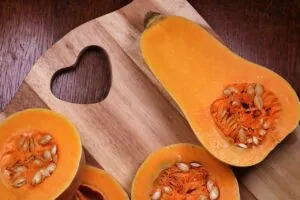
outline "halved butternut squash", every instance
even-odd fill
[[[78,190],[77,189],[76,198],[78,200],[129,200],[128,196],[124,190],[119,184],[113,177],[103,170],[90,166],[86,165],[84,168],[83,173],[81,177],[82,179],[82,183]]]
[[[138,170],[133,182],[131,195],[133,200],[144,200],[148,199],[157,200],[181,200],[188,199],[192,200],[196,199],[205,200],[211,199],[212,200],[233,200],[240,199],[238,183],[230,167],[216,159],[211,155],[202,147],[190,144],[181,143],[164,147],[151,154],[144,162]]]
[[[146,28],[141,38],[141,49],[146,62],[154,74],[177,103],[182,110],[196,135],[206,149],[217,158],[226,163],[237,166],[249,166],[261,162],[271,151],[281,141],[297,127],[300,117],[300,104],[296,93],[286,80],[270,70],[266,68],[250,62],[233,53],[203,28],[197,24],[181,17],[173,16],[160,17],[156,14],[150,13],[146,18]]]
[[[29,109],[12,115],[0,124],[0,193],[2,199],[11,200],[17,199],[32,200],[72,199],[80,183],[79,177],[85,162],[81,141],[78,133],[75,127],[64,117],[54,112],[44,109]]]

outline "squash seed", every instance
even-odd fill
[[[50,161],[48,160],[52,160],[51,154],[50,150],[46,150],[46,152],[45,150],[43,155],[44,159]]]
[[[15,168],[15,172],[19,172],[22,173],[27,171],[29,169],[27,167],[20,165],[22,166],[18,166]]]
[[[190,165],[195,168],[201,167],[201,164],[196,162],[192,162]]]
[[[53,161],[53,162],[57,163],[58,157],[57,155],[54,155],[52,159]]]
[[[243,128],[241,129],[240,129],[238,133],[238,137],[241,142],[245,142],[246,140],[246,134]]]
[[[18,188],[19,188],[25,185],[27,181],[26,180],[24,177],[21,177],[17,178],[17,179],[13,181],[12,186]]]
[[[30,152],[33,152],[35,148],[35,143],[33,138],[31,137],[29,140],[29,144]]]
[[[25,139],[25,140],[22,146],[22,150],[23,152],[27,152],[29,148],[29,140]]]
[[[39,142],[40,145],[45,145],[49,143],[52,139],[52,136],[48,134],[44,135],[43,135],[38,142]]]
[[[51,148],[51,153],[52,155],[56,155],[57,151],[57,145],[56,144],[52,146],[54,147]]]
[[[6,169],[3,171],[3,175],[7,177],[9,177],[11,175],[11,171],[10,171]]]
[[[251,95],[255,93],[255,90],[253,85],[251,83],[247,88],[247,93]]]
[[[46,168],[47,171],[51,174],[55,171],[56,167],[56,164],[54,163],[50,163]]]
[[[255,136],[253,136],[252,139],[253,139],[253,143],[256,145],[260,144],[259,143],[259,141],[257,137]]]
[[[256,95],[257,95],[261,96],[264,92],[264,89],[262,85],[258,83],[257,85],[256,83],[255,90]]]
[[[50,176],[50,174],[48,170],[47,169],[46,167],[45,169],[41,169],[40,172],[42,176],[43,180],[44,179]]]
[[[199,198],[199,200],[208,200],[208,197],[204,195],[200,195]]]
[[[270,126],[271,125],[267,122],[266,121],[263,125],[264,130],[265,129],[268,129]]]
[[[41,183],[42,179],[42,173],[39,171],[37,171],[34,175],[31,182],[32,185],[36,185]]]
[[[249,147],[247,146],[248,145],[241,143],[236,144],[240,147],[245,149]]]
[[[219,189],[215,186],[213,186],[211,191],[210,192],[209,197],[210,195],[210,200],[216,200],[219,196]]]
[[[223,92],[224,95],[227,96],[231,96],[232,93],[231,92],[229,89],[225,89]]]
[[[214,186],[214,182],[210,179],[209,178],[206,184],[206,186],[209,192],[211,191]]]
[[[254,104],[256,108],[261,109],[262,109],[263,105],[263,102],[261,97],[257,95],[254,97]]]
[[[187,164],[183,163],[177,163],[176,165],[178,168],[179,169],[184,172],[188,172],[189,170],[189,166]]]
[[[37,165],[41,165],[42,163],[43,162],[39,159],[34,159],[33,162],[33,164]]]
[[[27,137],[23,135],[21,135],[19,141],[19,147],[22,147]]]
[[[266,130],[262,129],[259,130],[259,135],[264,136],[266,134]]]
[[[237,106],[241,104],[237,101],[233,101],[232,104],[232,106]]]
[[[153,194],[151,199],[154,200],[159,200],[161,196],[161,190],[157,189]]]
[[[163,188],[164,192],[168,193],[172,192],[172,191],[171,187],[168,186],[164,186]]]
[[[248,138],[247,141],[248,144],[251,144],[253,142],[252,138]]]

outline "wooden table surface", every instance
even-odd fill
[[[211,26],[229,48],[245,58],[268,67],[286,78],[300,95],[300,44],[300,4],[298,0],[284,1],[284,3],[274,0],[265,1],[255,0],[250,2],[234,0],[229,3],[219,0],[188,0]],[[70,30],[85,22],[126,5],[131,1],[126,0],[78,1],[80,0],[66,1],[55,0],[49,1],[41,1],[1,0],[0,7],[0,110],[3,110],[5,106],[14,95],[31,67],[38,57]],[[81,87],[89,83],[101,79],[98,64],[104,66],[108,65],[105,54],[97,55],[90,53],[78,65],[89,65],[88,70],[79,67],[70,73],[62,75],[53,84],[53,92],[57,97],[71,102],[86,103],[96,101],[104,97],[106,93],[96,93],[106,85],[104,84],[88,84],[90,87]],[[241,193],[242,199],[256,199],[246,188],[241,187]],[[237,173],[243,172],[248,169],[237,169]],[[92,164],[92,156],[87,156]]]

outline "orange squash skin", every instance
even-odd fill
[[[171,165],[177,162],[198,162],[208,169],[208,170],[216,179],[219,187],[220,193],[220,200],[238,200],[240,199],[238,183],[234,175],[229,166],[219,161],[212,156],[202,147],[196,145],[184,143],[179,143],[181,144],[177,144],[164,147],[151,154],[143,163],[138,170],[132,184],[131,195],[131,200],[136,200],[149,199],[149,195],[151,191],[152,185],[154,181],[161,171]]]
[[[81,177],[82,181],[82,185],[83,185],[87,186],[92,189],[99,192],[103,197],[106,200],[129,200],[129,198],[127,194],[124,190],[119,184],[113,177],[103,170],[87,165],[85,165]]]
[[[9,117],[0,124],[0,148],[2,148],[5,144],[6,139],[12,134],[21,133],[32,130],[50,133],[55,141],[57,141],[59,157],[55,171],[50,176],[37,186],[27,186],[23,188],[14,188],[2,181],[4,180],[1,176],[0,183],[0,190],[1,198],[8,200],[23,199],[37,200],[40,199],[58,199],[65,200],[72,199],[81,182],[80,176],[85,164],[85,158],[79,134],[74,126],[65,118],[59,114],[46,109],[30,109],[16,113]],[[70,154],[72,151],[72,157]]]
[[[236,166],[249,166],[254,165],[260,162],[289,134],[297,127],[300,117],[300,104],[296,93],[286,80],[270,70],[266,68],[250,62],[240,57],[232,52],[211,35],[203,28],[196,24],[184,18],[175,16],[163,17],[148,27],[142,35],[140,44],[143,56],[149,67],[157,78],[177,103],[185,115],[195,134],[206,149],[217,158],[226,163]],[[224,88],[228,85],[234,83],[259,83],[274,93],[278,98],[281,105],[281,115],[279,119],[275,130],[267,135],[264,142],[260,145],[252,149],[245,149],[232,145],[225,139],[212,118],[210,111],[210,107],[213,102],[220,97]]]

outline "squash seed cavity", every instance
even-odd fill
[[[54,173],[56,169],[59,156],[59,151],[58,146],[55,141],[52,135],[48,133],[44,133],[36,131],[31,131],[11,136],[6,142],[1,152],[3,152],[0,156],[0,178],[4,178],[11,186],[15,188],[19,188],[27,186],[30,187],[34,187],[40,184],[44,181]]]
[[[161,171],[159,175],[154,182],[151,193],[149,195],[149,199],[154,200],[184,199],[216,200],[220,198],[220,193],[219,188],[215,180],[209,172],[205,169],[201,163],[195,162],[185,163],[187,162],[179,162]]]
[[[211,114],[217,126],[225,137],[231,142],[238,147],[244,149],[254,148],[256,146],[262,144],[265,138],[270,133],[274,132],[281,113],[281,106],[278,99],[273,92],[266,89],[262,84],[256,83],[241,83],[237,84],[233,84],[226,87],[223,91],[223,96],[213,102],[210,108]]]

